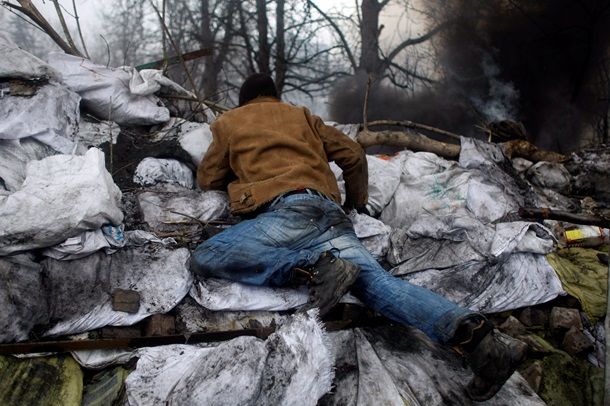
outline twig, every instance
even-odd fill
[[[368,131],[368,105],[369,97],[372,81],[372,75],[369,74],[367,82],[367,85],[365,95],[363,111],[363,125],[364,131]]]
[[[169,212],[175,214],[180,215],[189,218],[193,220],[199,224],[203,227],[206,227],[209,223],[210,222],[205,222],[195,217],[191,216],[187,214],[182,213],[175,211],[171,211]]]
[[[67,40],[69,44],[73,49],[77,50],[77,47],[76,47],[69,31],[59,4],[57,0],[52,0],[52,1],[55,6],[56,12],[58,16],[63,30]]]
[[[109,45],[107,41],[104,36],[100,34],[101,39],[102,38],[106,45],[107,51],[107,62],[106,67],[109,67],[110,63],[110,50]]]
[[[74,11],[74,18],[76,22],[77,28],[82,45],[87,58],[87,59],[91,59],[88,52],[84,39],[82,32],[78,14],[77,9],[75,2],[75,0],[72,0],[73,7]]]
[[[459,140],[462,137],[458,134],[452,133],[438,128],[408,121],[379,120],[368,123],[368,127],[384,125],[393,126],[400,126],[410,128],[416,128],[428,131],[447,136],[451,138]]]
[[[226,112],[232,110],[228,107],[223,105],[216,102],[212,102],[204,99],[203,103],[211,109],[214,109],[221,112]],[[170,99],[177,99],[197,102],[198,100],[193,97],[180,95],[158,94],[158,96]]]
[[[108,119],[110,131],[110,143],[109,147],[110,155],[110,168],[109,172],[113,174],[113,144],[112,123],[112,97],[111,95],[109,102],[109,108]]]

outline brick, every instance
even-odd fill
[[[123,311],[129,313],[136,313],[139,311],[140,303],[140,293],[134,290],[115,289],[113,293],[112,309],[115,311]]]
[[[166,315],[162,314],[155,314],[150,317],[147,322],[145,328],[145,336],[162,336],[171,335],[175,334],[175,321],[173,316]]]

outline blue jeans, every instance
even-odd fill
[[[448,344],[462,320],[477,313],[460,307],[443,297],[427,289],[396,278],[384,270],[356,236],[352,223],[339,205],[325,197],[313,194],[296,194],[277,198],[267,209],[252,220],[245,220],[212,237],[197,247],[192,256],[191,267],[197,275],[222,278],[248,284],[271,286],[283,286],[290,282],[293,267],[306,268],[313,265],[324,251],[331,250],[336,256],[360,265],[362,271],[351,289],[351,293],[373,310],[392,320],[418,328],[439,344]]]

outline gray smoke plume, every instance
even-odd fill
[[[610,53],[610,0],[473,0],[429,0],[420,2],[437,21],[453,21],[452,26],[434,39],[444,77],[434,85],[409,97],[405,94],[398,96],[392,88],[379,84],[372,89],[369,105],[369,120],[381,119],[408,120],[441,128],[468,136],[484,138],[485,134],[477,128],[481,123],[475,109],[484,121],[513,120],[522,122],[530,141],[542,148],[566,152],[593,142],[608,142],[609,129]],[[361,122],[366,79],[356,76],[342,83],[333,95],[329,112],[333,120],[344,122]]]

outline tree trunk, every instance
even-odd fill
[[[257,27],[259,43],[259,49],[257,55],[257,61],[259,72],[269,74],[271,73],[270,68],[270,60],[271,56],[270,51],[270,47],[268,37],[268,20],[267,15],[266,0],[256,0],[257,10]]]
[[[363,0],[361,7],[362,20],[360,27],[361,44],[362,48],[359,63],[359,68],[363,70],[368,74],[378,75],[381,73],[382,65],[379,55],[379,15],[386,2],[379,2],[376,0]]]
[[[284,25],[285,23],[284,19],[285,15],[285,0],[277,0],[276,21],[276,48],[275,71],[275,82],[279,97],[281,98],[285,82],[286,74],[288,70],[285,48],[285,29]]]

